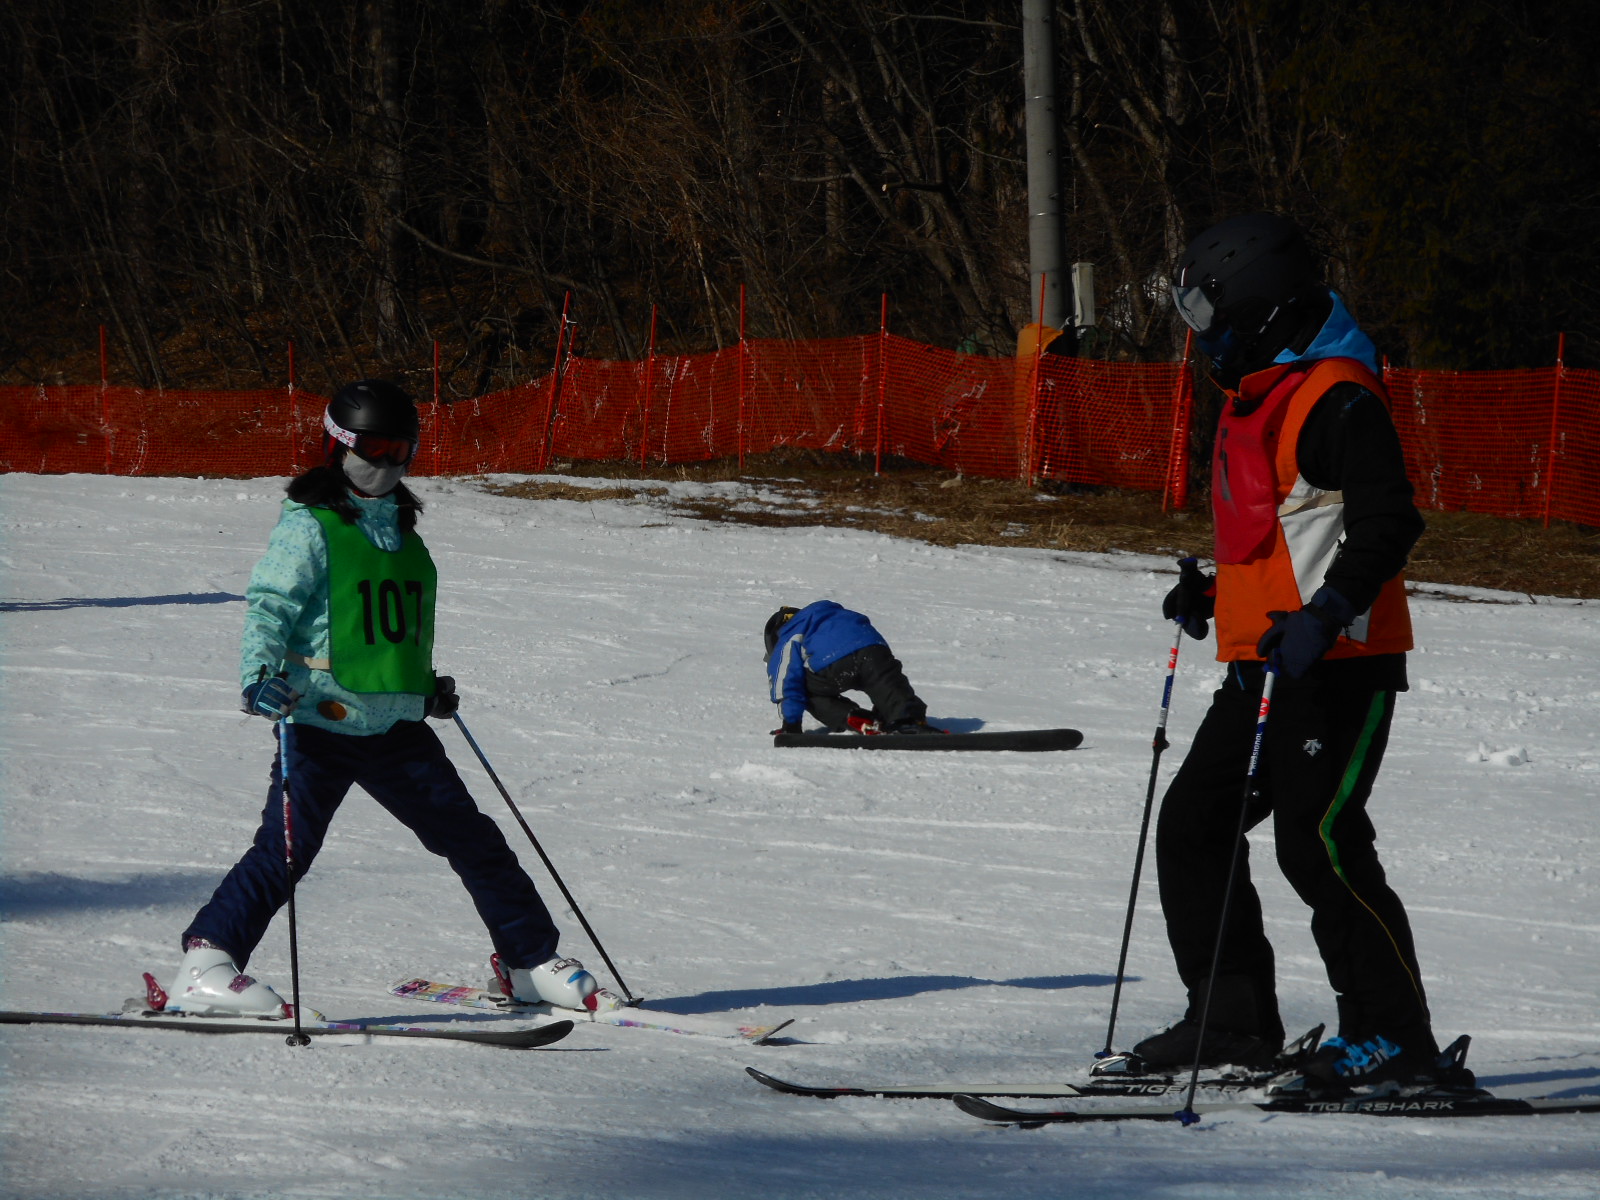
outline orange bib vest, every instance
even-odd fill
[[[1270,626],[1268,611],[1295,611],[1308,602],[1321,585],[1344,537],[1343,493],[1315,488],[1300,476],[1296,450],[1300,432],[1317,402],[1336,384],[1353,381],[1386,401],[1383,385],[1373,373],[1354,359],[1332,358],[1311,364],[1293,363],[1258,372],[1242,381],[1240,393],[1264,397],[1247,415],[1236,415],[1231,404],[1224,407],[1213,452],[1212,501],[1215,526],[1217,659],[1261,661],[1255,645]],[[1414,644],[1402,576],[1387,580],[1370,610],[1360,615],[1325,656],[1328,660],[1408,651]]]

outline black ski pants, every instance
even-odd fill
[[[495,822],[478,808],[433,730],[422,722],[400,722],[382,735],[354,736],[291,723],[287,729],[294,871],[296,881],[311,868],[332,820],[350,788],[357,784],[416,836],[427,851],[445,858],[468,892],[489,933],[493,947],[509,967],[533,967],[555,956],[559,935],[546,906]],[[280,753],[272,763],[268,795],[254,841],[185,930],[184,937],[201,937],[230,952],[242,970],[274,917],[288,899]]]
[[[818,671],[806,670],[807,711],[828,729],[838,732],[846,729],[846,718],[861,706],[842,695],[847,691],[862,691],[869,697],[872,709],[881,721],[888,723],[926,718],[926,706],[915,694],[898,661],[886,645],[875,644],[846,655]]]
[[[1436,1049],[1408,920],[1402,903],[1385,879],[1366,805],[1386,747],[1395,694],[1339,672],[1340,663],[1323,664],[1300,682],[1282,678],[1275,686],[1255,789],[1245,817],[1246,829],[1272,817],[1279,869],[1311,911],[1311,931],[1338,999],[1339,1032],[1345,1037],[1387,1036],[1430,1052]],[[1160,896],[1179,975],[1190,992],[1191,1016],[1197,1018],[1216,942],[1258,715],[1263,673],[1259,664],[1232,664],[1160,806],[1156,842]],[[1240,857],[1219,963],[1211,1018],[1218,1027],[1281,1039],[1283,1028],[1276,1005],[1273,951],[1264,931],[1260,900],[1251,879],[1248,841],[1239,846]]]

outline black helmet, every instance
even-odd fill
[[[384,380],[362,380],[342,386],[329,403],[324,415],[325,451],[330,460],[339,445],[347,447],[369,461],[391,461],[398,465],[409,463],[419,441],[419,417],[413,398],[397,384]]]
[[[776,611],[767,621],[764,632],[765,652],[764,661],[769,660],[778,640],[780,627],[797,614],[801,610],[789,606],[785,606]]]
[[[1230,218],[1191,240],[1174,273],[1172,294],[1181,318],[1203,339],[1214,339],[1231,330],[1243,339],[1261,334],[1280,312],[1304,297],[1317,283],[1311,253],[1300,228],[1287,218],[1263,213]]]

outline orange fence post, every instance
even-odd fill
[[[1193,330],[1187,331],[1177,390],[1174,399],[1174,422],[1173,437],[1169,447],[1169,462],[1166,487],[1163,494],[1163,511],[1181,510],[1186,506],[1189,474],[1189,452],[1193,405],[1193,379],[1191,363],[1193,344]]]
[[[289,473],[296,476],[300,473],[298,453],[299,449],[298,424],[298,407],[296,381],[294,344],[291,339],[287,344],[287,383],[289,422]]]
[[[436,476],[441,473],[442,450],[440,443],[441,410],[441,354],[439,340],[433,339],[433,368],[432,372],[433,394],[433,405],[431,410],[428,437],[432,462],[432,473]]]
[[[881,475],[882,460],[885,434],[887,360],[888,343],[887,330],[887,292],[881,294],[880,310],[877,415],[875,445],[874,475]]]
[[[113,432],[111,427],[108,400],[108,357],[106,328],[103,324],[99,326],[100,388],[100,404],[104,442],[105,474],[113,474]]]
[[[541,473],[547,471],[552,455],[553,428],[559,405],[562,371],[563,348],[567,334],[570,307],[572,295],[570,289],[565,296],[558,334],[543,441],[536,469]]]
[[[1548,529],[1551,519],[1555,485],[1556,447],[1558,435],[1562,384],[1565,372],[1564,361],[1565,332],[1558,334],[1558,342],[1552,405],[1552,412],[1546,470],[1546,490],[1543,521],[1543,527]]]
[[[1041,386],[1043,352],[1046,340],[1045,329],[1041,318],[1034,354],[1033,378],[1031,384],[1024,437],[1022,481],[1026,486],[1032,486],[1035,476],[1035,446],[1038,421],[1039,394]],[[1044,314],[1048,272],[1041,272],[1041,281],[1038,313]]]
[[[643,471],[647,465],[649,434],[649,426],[653,396],[654,368],[656,349],[658,306],[653,304],[652,308],[643,392],[640,444],[640,467]]]
[[[746,372],[748,352],[746,342],[746,287],[741,283],[739,294],[739,350],[737,363],[738,375],[738,397],[737,452],[739,471],[743,472],[745,464],[746,392]]]

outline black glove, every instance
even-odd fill
[[[771,731],[772,736],[777,736],[781,734],[797,735],[802,733],[802,726],[800,722],[784,722],[780,728]]]
[[[435,675],[435,693],[425,701],[424,716],[443,720],[452,718],[459,707],[460,700],[453,677]]]
[[[1272,624],[1258,642],[1257,651],[1273,669],[1292,679],[1302,678],[1336,642],[1341,633],[1357,616],[1344,596],[1326,586],[1317,591],[1310,602],[1295,612],[1273,611],[1267,614]]]
[[[1194,556],[1178,560],[1180,579],[1164,598],[1162,608],[1163,618],[1178,622],[1190,637],[1202,640],[1209,634],[1209,622],[1215,611],[1215,576],[1203,575]]]
[[[244,688],[241,695],[241,711],[251,715],[260,715],[277,722],[291,714],[301,696],[286,683],[286,673],[269,676],[267,667],[261,666],[257,681]]]

